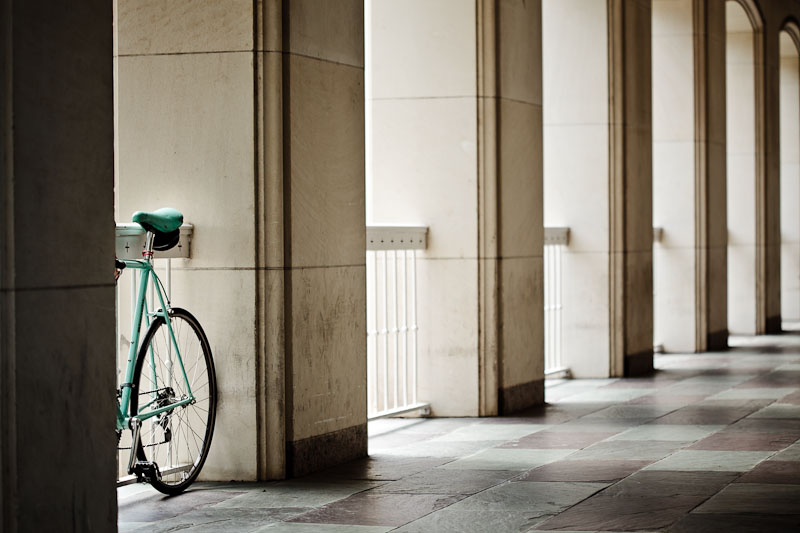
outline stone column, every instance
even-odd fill
[[[276,460],[283,448],[274,430],[285,432],[285,474],[295,476],[367,455],[366,398],[366,261],[364,149],[364,29],[363,0],[293,0],[265,2],[258,22],[257,61],[257,122],[256,213],[258,272],[259,353],[264,353],[259,365],[260,427],[265,427],[260,460],[261,477],[279,477]],[[280,422],[281,388],[285,402],[284,422]]]
[[[214,353],[220,391],[217,424],[209,459],[201,476],[207,479],[271,479],[296,475],[366,454],[366,373],[364,247],[363,5],[358,0],[291,0],[204,2],[154,0],[141,3],[117,2],[118,136],[118,221],[129,220],[131,211],[168,205],[180,209],[195,227],[191,260],[173,263],[173,301],[193,311],[206,329]]]
[[[778,333],[782,331],[781,316],[781,151],[781,121],[792,120],[791,115],[783,116],[780,104],[780,53],[779,46],[780,26],[770,23],[765,26],[762,43],[756,45],[756,51],[763,55],[755,61],[763,61],[762,78],[757,83],[763,83],[763,106],[760,111],[762,124],[764,146],[760,150],[763,154],[764,162],[762,163],[764,175],[763,191],[759,207],[763,220],[759,229],[763,250],[759,255],[762,272],[763,293],[760,297],[758,332],[769,333]],[[785,10],[781,15],[781,20],[787,20]]]
[[[726,71],[725,67],[726,45],[725,18],[725,0],[695,0],[694,21],[696,30],[695,47],[695,58],[698,76],[695,97],[698,116],[696,161],[698,186],[696,199],[701,207],[706,206],[705,219],[701,208],[698,212],[698,244],[701,250],[707,250],[705,257],[701,253],[699,262],[701,273],[697,279],[706,286],[698,293],[698,347],[703,348],[702,339],[706,340],[705,349],[714,351],[727,348],[728,330],[728,259],[727,192],[726,121]]]
[[[506,413],[544,402],[543,218],[542,74],[541,5],[540,0],[530,1],[503,0],[497,3],[496,21],[496,67],[495,76],[496,124],[497,228],[497,252],[499,308],[498,327],[500,369],[498,390],[499,413]],[[492,90],[487,87],[484,102],[491,96]]]
[[[545,225],[570,227],[570,242],[563,260],[563,363],[578,377],[602,377],[641,374],[652,370],[653,312],[652,304],[651,115],[650,78],[651,10],[649,1],[608,1],[545,0],[543,4],[545,147]]]
[[[368,173],[372,223],[429,225],[429,249],[418,255],[419,357],[419,399],[431,402],[434,416],[492,415],[543,402],[541,169],[540,30],[540,2],[447,0],[438,2],[375,0],[371,2],[372,65],[372,167]]]
[[[2,238],[0,249],[0,498],[2,502],[1,531],[116,531],[114,405],[114,284],[111,267],[113,252],[113,152],[112,17],[110,2],[55,3],[35,0],[4,0],[0,5],[2,91],[0,115],[2,121],[0,214]]]

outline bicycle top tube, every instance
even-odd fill
[[[147,260],[143,259],[121,259],[125,264],[127,268],[140,269],[145,270],[143,269],[153,268],[151,264]]]

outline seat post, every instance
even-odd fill
[[[142,253],[143,257],[150,262],[153,258],[153,250],[154,240],[155,234],[150,231],[146,231],[146,241],[145,248]]]

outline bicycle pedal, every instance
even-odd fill
[[[153,480],[157,481],[161,479],[161,475],[156,463],[144,461],[137,461],[134,467],[134,473],[137,479],[137,482],[144,483],[142,482],[152,483]]]

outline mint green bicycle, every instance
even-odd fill
[[[149,483],[160,492],[171,495],[182,493],[197,477],[208,455],[214,428],[217,397],[215,370],[209,343],[197,319],[186,310],[172,306],[164,288],[153,267],[153,251],[167,251],[178,244],[183,215],[175,209],[166,208],[151,212],[136,212],[132,220],[146,230],[143,258],[116,260],[117,275],[124,269],[141,270],[132,322],[131,339],[123,383],[119,384],[116,426],[118,444],[124,431],[131,430],[131,445],[119,449],[131,451],[126,468],[129,475],[135,475],[136,481]],[[159,309],[148,310],[146,291],[150,280],[158,297]],[[147,327],[141,345],[139,341],[144,317]]]

